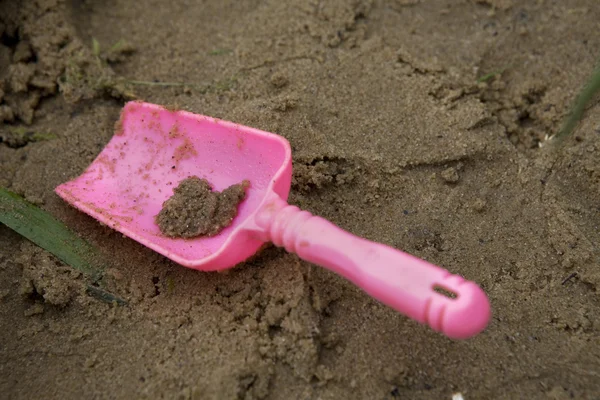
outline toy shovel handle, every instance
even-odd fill
[[[268,237],[274,244],[296,254],[303,259],[331,270],[348,279],[374,298],[418,322],[423,323],[453,339],[467,339],[481,332],[486,326],[490,317],[490,304],[485,294],[479,286],[430,263],[383,244],[375,243],[352,235],[327,220],[287,204],[283,199],[277,198],[267,206],[257,222],[265,229]]]

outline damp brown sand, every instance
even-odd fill
[[[110,290],[128,301],[127,308],[101,303],[85,295],[85,279],[0,224],[0,398],[19,399],[339,399],[449,399],[459,391],[465,399],[597,399],[600,392],[600,212],[600,104],[592,104],[573,135],[554,155],[540,141],[557,130],[571,100],[597,62],[600,46],[598,1],[414,0],[172,1],[160,8],[155,1],[0,0],[0,138],[18,130],[53,135],[56,139],[0,144],[0,183],[46,209],[86,239],[114,256],[103,280]],[[231,121],[284,135],[293,148],[294,175],[289,202],[330,220],[354,234],[398,248],[481,284],[491,301],[493,317],[485,333],[465,342],[454,342],[381,305],[337,275],[271,246],[252,259],[222,273],[202,272],[180,266],[65,204],[52,190],[84,171],[114,134],[124,97],[119,84],[126,80],[146,82],[133,88],[139,99]],[[116,61],[106,53],[122,39],[138,50]],[[100,57],[93,54],[92,37],[100,44]]]

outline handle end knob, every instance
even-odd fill
[[[449,298],[441,294],[437,293],[427,310],[426,315],[426,320],[431,327],[436,330],[441,332],[450,338],[462,340],[470,338],[478,334],[485,329],[489,322],[491,315],[491,310],[490,303],[487,296],[479,286],[473,282],[467,281],[463,281],[452,290],[458,296],[454,299]]]

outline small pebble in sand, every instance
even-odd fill
[[[281,88],[287,85],[289,82],[288,77],[281,73],[274,73],[271,77],[270,81],[273,86],[277,88]]]
[[[36,315],[43,314],[44,310],[44,308],[43,304],[37,303],[32,306],[24,311],[24,316],[28,317]]]
[[[486,201],[480,198],[476,198],[474,202],[473,203],[473,209],[478,212],[482,212],[484,211],[486,207]]]
[[[459,175],[457,169],[453,167],[450,167],[441,172],[441,176],[443,180],[447,183],[457,183],[459,180]]]
[[[163,235],[174,238],[192,238],[200,236],[213,236],[229,225],[237,214],[237,207],[247,194],[245,190],[250,184],[246,180],[239,184],[233,185],[220,192],[213,192],[209,182],[196,176],[192,176],[180,182],[174,190],[174,195],[165,201],[162,209],[155,220]]]

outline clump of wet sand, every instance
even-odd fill
[[[248,181],[230,186],[221,192],[213,191],[210,183],[205,179],[193,175],[180,182],[174,190],[174,194],[163,203],[163,207],[155,219],[162,233],[166,236],[174,238],[193,238],[201,236],[214,236],[231,224],[237,213],[238,205],[246,198],[246,189],[249,185]]]

